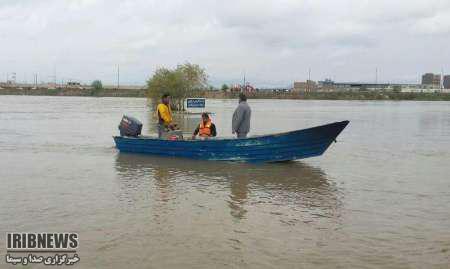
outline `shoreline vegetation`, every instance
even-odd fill
[[[71,81],[65,85],[49,84],[36,85],[8,83],[0,83],[0,95],[22,95],[45,96],[75,96],[98,97],[136,97],[147,98],[158,101],[162,95],[168,93],[171,97],[171,106],[173,111],[185,111],[185,99],[190,98],[229,99],[237,99],[242,90],[250,99],[282,99],[305,100],[376,100],[385,101],[389,100],[400,101],[450,101],[450,93],[437,91],[433,92],[403,92],[399,89],[368,89],[364,87],[359,89],[337,90],[328,90],[316,89],[308,91],[299,89],[289,91],[281,89],[267,90],[259,90],[248,84],[230,86],[223,84],[220,90],[208,84],[208,76],[206,70],[198,65],[187,62],[178,65],[174,68],[161,67],[156,69],[146,82],[146,86],[104,86],[100,80],[94,80],[90,86]]]
[[[283,99],[306,100],[387,100],[432,101],[450,101],[450,93],[432,93],[410,92],[374,91],[337,91],[335,92],[250,92],[245,94],[251,99]],[[43,96],[77,96],[100,97],[148,97],[148,89],[144,88],[103,88],[99,89],[49,88],[25,88],[9,87],[0,89],[0,95],[20,95]],[[191,97],[201,97],[213,99],[235,99],[239,96],[237,92],[226,92],[215,90],[204,90],[193,93]]]

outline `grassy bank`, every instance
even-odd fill
[[[423,101],[450,101],[450,93],[411,93],[393,92],[355,91],[353,92],[305,92],[301,93],[297,92],[285,93],[259,92],[247,94],[249,98],[256,99],[288,99],[311,100],[400,100]],[[83,96],[106,97],[146,97],[146,89],[133,89],[121,88],[117,89],[111,88],[106,88],[97,90],[93,89],[82,89],[60,88],[55,89],[41,88],[17,88],[12,87],[0,89],[0,95],[31,95],[54,96]],[[206,91],[198,93],[198,97],[203,97],[213,99],[238,99],[238,93],[225,92],[219,91]]]
[[[270,92],[266,93],[248,93],[247,96],[253,99],[288,99],[311,100],[400,100],[423,101],[450,101],[450,93],[422,93],[388,92],[359,91],[357,92],[308,92],[274,93]],[[221,98],[225,99],[234,98],[238,99],[238,93],[222,92],[204,92],[202,97],[211,98]]]
[[[0,95],[23,95],[46,96],[83,96],[106,97],[145,97],[145,90],[141,89],[131,89],[123,88],[116,89],[112,88],[94,89],[87,89],[65,88],[58,88],[54,89],[44,88],[18,88],[11,87],[0,89]]]

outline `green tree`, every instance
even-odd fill
[[[100,80],[94,80],[91,85],[95,90],[101,90],[103,88],[102,83]]]
[[[225,90],[226,92],[229,88],[227,84],[223,84],[221,88],[221,90],[225,92]]]
[[[172,98],[172,110],[185,110],[184,103],[185,99],[189,97],[193,97],[203,90],[207,87],[207,76],[205,70],[198,65],[194,64],[186,63],[185,64],[179,65],[174,69],[170,69],[162,67],[156,70],[151,78],[147,82],[148,88],[147,97],[157,100],[165,93],[169,93]]]
[[[402,90],[401,86],[399,85],[394,85],[393,90],[394,93],[400,93]]]
[[[100,91],[102,90],[103,86],[102,87],[102,82],[99,80],[94,80],[91,84],[92,90],[91,88],[90,95],[93,96],[98,96]]]

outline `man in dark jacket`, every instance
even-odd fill
[[[232,133],[237,135],[237,138],[246,138],[247,135],[250,130],[250,126],[251,110],[248,104],[247,103],[247,98],[244,93],[240,93],[239,96],[239,104],[235,111],[234,112],[232,120]]]

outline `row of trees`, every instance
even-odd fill
[[[185,110],[184,102],[186,98],[191,97],[198,96],[200,92],[208,88],[207,79],[208,78],[205,70],[198,65],[189,63],[179,65],[173,69],[162,67],[156,70],[151,78],[147,82],[148,90],[147,95],[155,100],[160,99],[163,94],[166,93],[170,94],[172,98],[172,109],[175,110],[181,111]]]

